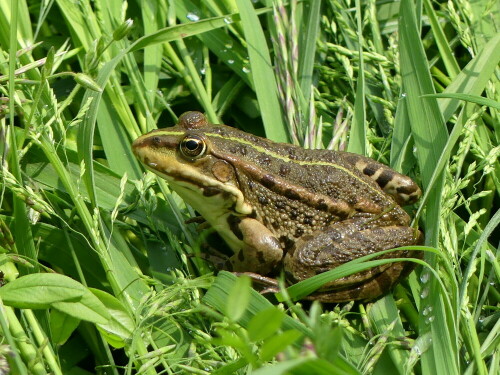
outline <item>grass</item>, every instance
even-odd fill
[[[498,236],[500,188],[499,143],[500,125],[498,66],[500,60],[499,7],[495,1],[483,0],[471,3],[458,0],[442,2],[382,1],[314,0],[299,2],[235,0],[205,1],[35,1],[0,1],[0,150],[2,154],[0,189],[0,269],[4,285],[0,288],[0,373],[25,374],[382,374],[493,374],[499,372],[500,313]],[[252,133],[311,147],[347,150],[365,154],[413,177],[423,188],[424,196],[411,211],[425,234],[425,259],[412,275],[387,295],[373,302],[332,305],[293,302],[292,297],[302,295],[343,272],[350,273],[374,263],[351,263],[279,293],[274,304],[251,288],[248,280],[223,271],[215,278],[209,264],[197,256],[207,236],[185,221],[196,214],[162,180],[144,172],[129,150],[131,141],[149,129],[173,125],[181,112],[201,109],[213,123],[222,121]]]

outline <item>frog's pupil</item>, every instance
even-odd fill
[[[187,140],[185,144],[186,148],[191,151],[195,151],[199,146],[199,141],[193,140]]]

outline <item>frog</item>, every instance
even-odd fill
[[[173,191],[197,211],[222,238],[232,252],[219,262],[218,268],[237,273],[247,273],[265,280],[275,280],[276,275],[283,274],[287,284],[291,285],[332,269],[360,257],[403,246],[414,246],[422,243],[423,233],[411,224],[410,216],[401,206],[414,204],[421,197],[421,189],[412,179],[371,158],[348,152],[319,149],[306,149],[296,145],[275,142],[223,124],[211,124],[202,112],[190,111],[181,115],[176,126],[153,130],[137,138],[132,145],[133,153],[146,168],[166,180]],[[329,282],[307,298],[325,302],[336,303],[354,300],[368,301],[383,295],[414,269],[414,262],[402,261],[382,265]],[[381,255],[376,259],[419,257],[419,251],[400,250]]]

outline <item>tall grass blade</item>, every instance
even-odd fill
[[[285,142],[289,141],[282,115],[273,67],[269,54],[269,50],[262,27],[252,3],[250,0],[236,0],[240,14],[241,20],[245,34],[245,38],[248,44],[248,50],[251,74],[259,104],[262,117],[267,137],[278,142]]]
[[[417,158],[422,175],[422,180],[425,189],[429,187],[433,171],[439,160],[441,150],[445,147],[448,137],[443,118],[436,101],[420,98],[424,94],[433,94],[434,90],[419,32],[418,23],[412,1],[403,0],[401,4],[401,16],[399,25],[401,54],[401,70],[403,87],[407,101],[409,118],[413,136],[417,150]],[[435,319],[430,322],[421,315],[420,336],[431,330],[434,340],[432,345],[422,356],[422,367],[424,372],[433,373],[458,373],[459,369],[458,361],[458,345],[456,335],[456,324],[438,286],[437,280],[431,279],[428,284],[423,286],[423,299],[420,307],[432,306]],[[441,199],[441,190],[444,182],[442,173],[430,194],[425,219],[426,243],[436,247],[438,239]],[[429,262],[435,267],[437,259],[433,256],[428,256]]]

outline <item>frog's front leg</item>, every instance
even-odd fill
[[[292,250],[287,253],[284,259],[284,270],[288,282],[294,283],[331,269],[360,257],[396,247],[413,245],[421,242],[421,233],[410,227],[402,226],[388,226],[364,227],[363,222],[358,219],[349,219],[332,225],[324,230],[299,239]],[[361,300],[372,299],[383,294],[414,268],[413,264],[409,262],[395,262],[372,268],[334,281],[325,285],[315,294],[311,298],[326,302],[342,302],[352,300]],[[421,253],[412,251],[400,251],[402,252],[384,254],[378,259],[398,257],[420,257]]]
[[[241,218],[236,216],[230,216],[228,220],[232,232],[238,239],[239,247],[231,257],[225,263],[224,268],[229,271],[246,272],[251,272],[263,275],[269,274],[282,261],[283,253],[280,243],[271,231],[256,219],[248,217]]]

